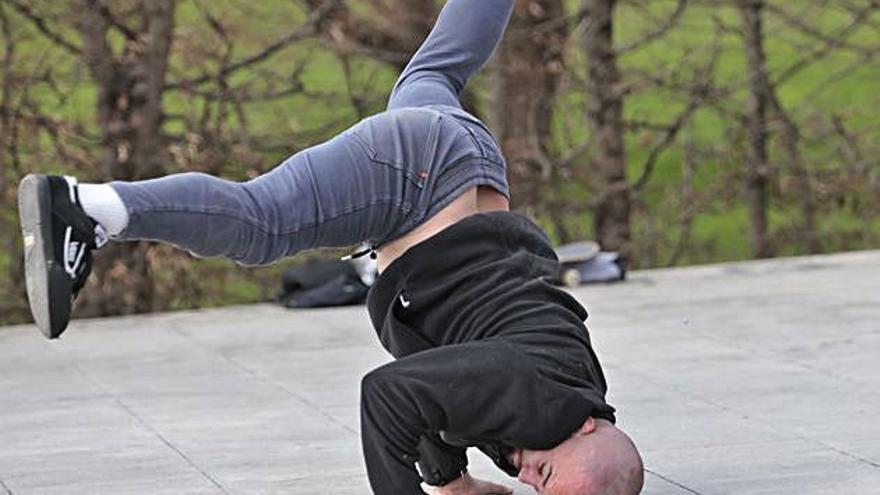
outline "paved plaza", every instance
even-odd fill
[[[368,494],[358,437],[359,377],[389,359],[377,343],[363,307],[294,312],[269,305],[203,311],[75,322],[60,342],[46,342],[32,326],[0,328],[0,494],[166,494],[214,493]],[[642,449],[648,470],[646,495],[708,494],[880,494],[880,251],[836,255],[639,272],[625,284],[586,287],[573,292],[592,314],[588,324],[611,386],[609,401],[618,408],[620,424]],[[503,481],[507,478],[474,452],[471,466],[476,475]],[[529,488],[513,483],[517,494],[533,493]]]

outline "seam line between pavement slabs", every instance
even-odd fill
[[[238,369],[248,376],[261,382],[265,383],[278,389],[287,395],[295,399],[314,411],[332,423],[355,435],[358,435],[358,431],[350,427],[325,411],[318,405],[288,388],[282,383],[246,366],[235,359],[221,352],[210,346],[206,346],[185,332],[181,331],[176,325],[170,324],[168,328],[182,337],[199,345],[200,348],[208,348],[211,352],[227,363]]]
[[[657,477],[675,486],[692,494],[697,495],[703,495],[702,493],[688,487],[665,476],[657,472],[647,468],[645,468],[645,472],[649,474]]]
[[[14,495],[12,491],[5,483],[1,477],[0,479],[0,488],[4,491],[6,495]]]
[[[774,423],[764,419],[760,416],[754,416],[740,411],[700,395],[697,395],[680,388],[672,386],[673,390],[679,393],[684,397],[715,407],[721,410],[741,417],[745,419],[753,420],[775,432],[790,435],[797,440],[816,445],[848,458],[853,461],[880,469],[880,463],[838,447],[836,447],[814,437],[803,434],[793,430],[781,428]]]
[[[819,446],[858,463],[865,464],[875,468],[880,469],[880,464],[867,458],[827,443],[817,438],[791,430],[781,428],[772,422],[764,419],[762,417],[749,415],[715,402],[704,397],[698,396],[691,396],[694,398],[716,407],[718,407],[727,412],[742,416],[743,418],[753,420],[775,432],[792,435],[794,439]]]
[[[799,367],[805,370],[822,374],[839,381],[854,385],[864,386],[867,385],[872,386],[876,384],[871,381],[866,381],[839,374],[834,370],[820,367],[806,361],[788,356],[785,354],[775,350],[769,350],[761,346],[749,345],[722,337],[713,332],[697,330],[691,330],[691,334],[729,347],[734,350],[746,352],[753,356],[765,358]]]
[[[199,473],[208,481],[225,494],[231,494],[219,481],[212,476],[204,469],[197,464],[184,452],[166,438],[157,430],[145,420],[137,414],[134,410],[118,397],[111,393],[103,384],[96,380],[75,361],[69,360],[70,366],[87,382],[100,391],[107,397],[112,399],[115,403],[144,428],[151,433],[167,447],[174,452],[190,466]]]
[[[811,441],[825,448],[859,463],[862,463],[875,468],[880,469],[880,464],[871,460],[845,450],[828,444],[820,440],[808,437],[804,437],[805,440]]]

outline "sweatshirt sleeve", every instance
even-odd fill
[[[487,340],[441,347],[412,355],[372,371],[362,380],[361,417],[362,444],[371,486],[377,495],[398,495],[421,494],[421,479],[415,465],[420,455],[419,445],[423,436],[445,431],[460,438],[497,441],[515,447],[531,449],[547,449],[558,445],[582,424],[591,413],[589,405],[576,390],[555,387],[540,375],[530,360],[511,343],[498,339]],[[436,467],[443,473],[454,471],[463,458],[453,455]]]
[[[466,448],[449,445],[441,439],[438,433],[431,432],[422,435],[418,448],[419,459],[417,463],[418,470],[425,483],[432,486],[442,486],[460,477],[467,467],[468,463]]]

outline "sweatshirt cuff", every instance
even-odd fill
[[[459,478],[467,471],[468,459],[466,453],[466,448],[452,446],[442,441],[437,434],[430,434],[421,436],[418,448],[420,456],[417,467],[422,478],[427,485],[434,486],[443,486]]]

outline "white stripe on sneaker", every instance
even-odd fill
[[[72,204],[78,204],[79,202],[77,198],[76,189],[78,182],[76,178],[71,176],[63,176],[68,185],[68,189],[70,200]]]
[[[87,249],[84,243],[71,240],[72,232],[73,231],[72,227],[68,226],[65,233],[65,242],[63,251],[64,257],[63,261],[65,270],[71,277],[75,279],[79,268]]]

